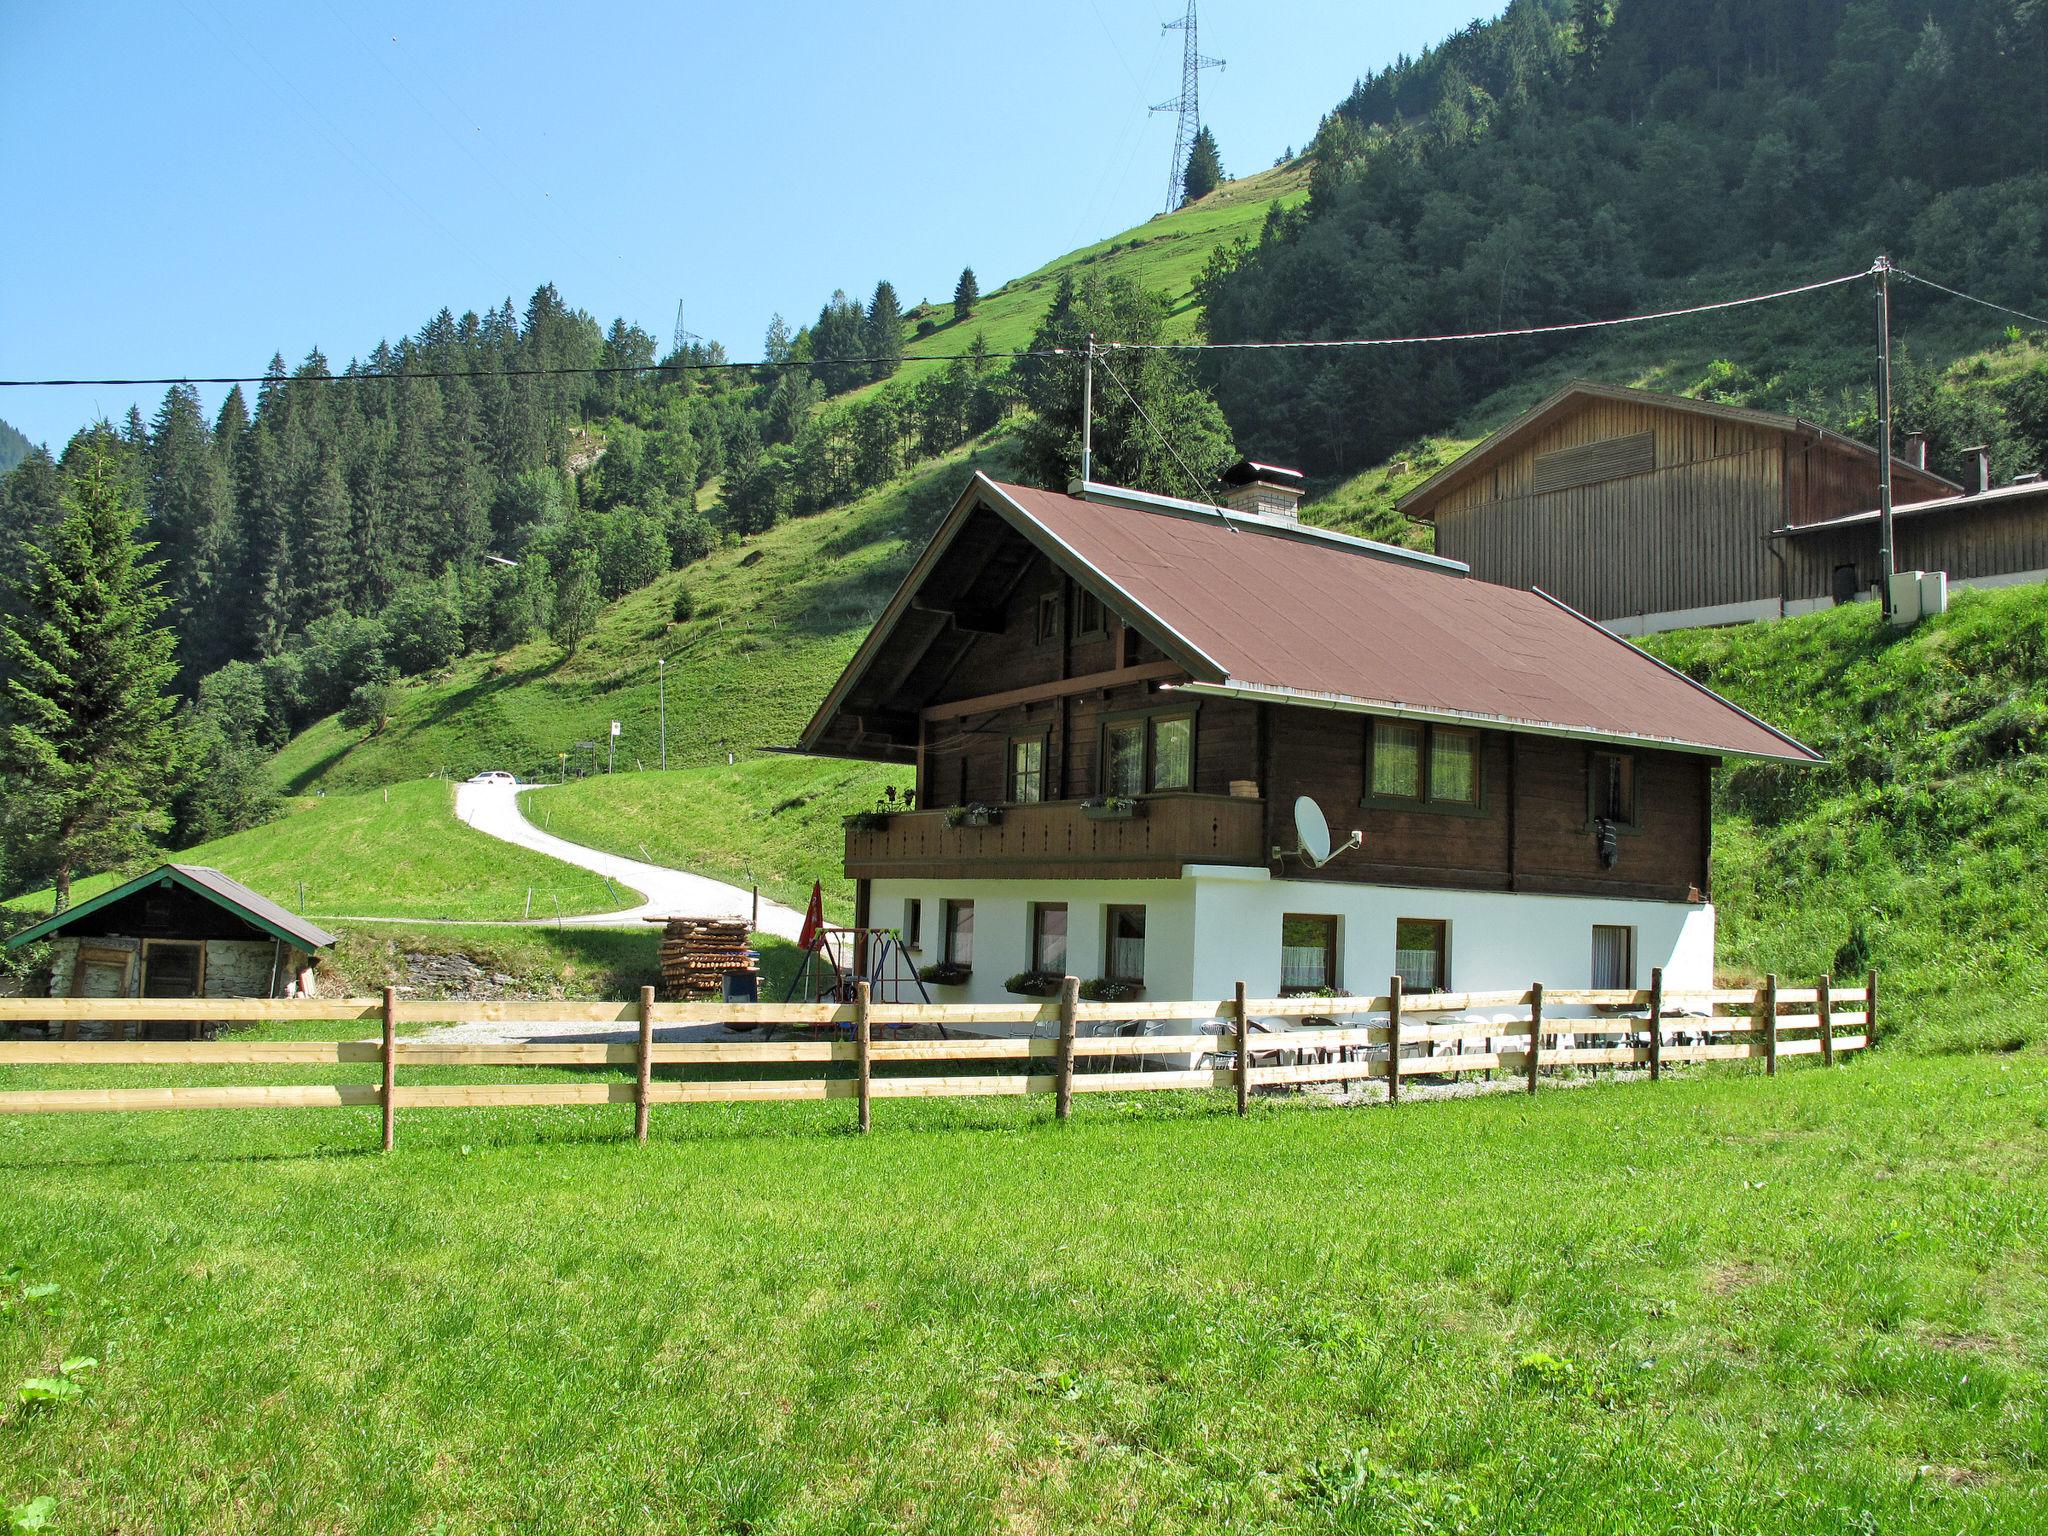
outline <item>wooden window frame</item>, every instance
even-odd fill
[[[1103,795],[1114,793],[1109,785],[1109,734],[1113,728],[1137,726],[1141,734],[1141,763],[1137,796],[1196,793],[1200,762],[1200,704],[1178,701],[1121,710],[1102,716],[1098,728],[1096,794]],[[1187,785],[1170,788],[1156,788],[1156,724],[1163,719],[1183,719],[1188,721],[1189,741]]]
[[[941,960],[948,965],[959,965],[971,971],[973,963],[974,936],[973,931],[973,917],[975,904],[973,899],[946,898],[942,906]],[[968,919],[968,957],[962,961],[957,954],[958,925],[957,918],[964,911]]]
[[[1093,592],[1077,584],[1073,587],[1072,624],[1071,638],[1076,640],[1107,638],[1109,613],[1107,604]]]
[[[1626,935],[1625,962],[1625,978],[1615,990],[1635,990],[1638,970],[1638,935],[1635,926],[1626,924],[1595,923],[1591,925],[1592,954],[1595,959],[1598,954],[1598,935],[1604,930],[1618,931]],[[1590,983],[1594,990],[1609,990],[1596,976],[1591,976]]]
[[[1070,904],[1064,901],[1030,902],[1028,914],[1028,969],[1035,972],[1046,972],[1064,975],[1070,972],[1072,928]],[[1044,918],[1054,910],[1060,914],[1062,929],[1060,937],[1063,953],[1057,966],[1047,963],[1043,956],[1044,936]]]
[[[1641,756],[1637,752],[1610,748],[1589,748],[1586,758],[1586,830],[1594,829],[1602,819],[1609,820],[1618,832],[1633,833],[1641,830]],[[1603,759],[1616,759],[1628,763],[1628,812],[1626,816],[1602,817],[1599,807],[1600,765]]]
[[[1435,929],[1437,937],[1436,951],[1438,976],[1433,990],[1441,992],[1451,989],[1451,925],[1448,919],[1401,916],[1396,918],[1394,940],[1395,960],[1394,971],[1399,971],[1400,936],[1403,925],[1427,926]]]
[[[1050,591],[1041,594],[1038,599],[1035,636],[1035,643],[1042,646],[1057,644],[1060,637],[1060,601],[1058,593]]]
[[[922,930],[923,902],[921,898],[911,897],[905,899],[903,937],[904,948],[910,952],[922,952]]]
[[[1339,958],[1341,933],[1341,920],[1338,914],[1325,914],[1286,912],[1282,916],[1282,980],[1279,990],[1281,996],[1304,995],[1326,989],[1335,990],[1340,986]],[[1311,922],[1327,925],[1327,937],[1324,947],[1324,980],[1320,987],[1291,986],[1285,982],[1284,958],[1287,925],[1293,922]]]
[[[205,940],[144,939],[140,954],[140,969],[137,980],[138,996],[148,997],[150,959],[153,951],[169,949],[190,949],[196,951],[195,982],[192,999],[205,998],[207,945]]]
[[[70,995],[77,998],[86,995],[81,991],[87,964],[106,965],[119,964],[122,970],[121,990],[118,997],[129,997],[131,984],[139,987],[139,951],[81,941],[74,952]]]
[[[1050,764],[1049,727],[1012,734],[1006,738],[1004,752],[1004,798],[1006,804],[1038,804],[1049,800],[1048,770]],[[1017,746],[1036,745],[1039,749],[1039,763],[1037,771],[1039,792],[1035,800],[1024,800],[1017,794],[1018,774],[1015,760]]]
[[[1365,808],[1454,816],[1483,817],[1491,815],[1488,775],[1486,768],[1485,734],[1480,728],[1376,715],[1366,720],[1364,790],[1360,803]],[[1375,778],[1376,728],[1382,723],[1412,727],[1420,732],[1417,784],[1419,792],[1413,797],[1377,793],[1374,789]],[[1431,767],[1438,733],[1469,737],[1473,742],[1473,798],[1469,801],[1436,799],[1431,795]]]
[[[1124,903],[1106,906],[1104,922],[1103,974],[1106,979],[1143,986],[1145,980],[1143,973],[1145,963],[1150,957],[1145,905]],[[1115,966],[1118,918],[1122,915],[1136,913],[1140,931],[1136,939],[1141,948],[1141,964],[1137,975],[1121,974]]]

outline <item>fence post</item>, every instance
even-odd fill
[[[383,993],[381,1071],[381,1145],[384,1152],[392,1150],[395,1137],[395,1058],[397,991],[396,987],[388,986]]]
[[[1833,1032],[1831,1017],[1832,1005],[1829,996],[1832,978],[1824,973],[1819,982],[1817,1005],[1819,1027],[1818,1032],[1823,1066],[1832,1066],[1834,1061]]]
[[[1527,1091],[1533,1096],[1537,1091],[1540,1060],[1540,1046],[1543,1023],[1543,984],[1535,981],[1530,988],[1531,1018],[1529,1045],[1526,1059]]]
[[[1867,1046],[1875,1040],[1879,1001],[1878,970],[1873,967],[1868,970],[1867,977],[1863,1037]]]
[[[1390,1104],[1398,1103],[1401,1072],[1400,1062],[1403,982],[1399,973],[1389,979],[1388,1037],[1388,1100]]]
[[[1060,994],[1056,1075],[1056,1118],[1063,1122],[1070,1117],[1072,1107],[1075,1040],[1076,1036],[1079,978],[1067,975],[1063,980]]]
[[[1652,967],[1649,1004],[1650,1020],[1649,1051],[1649,1068],[1651,1081],[1658,1081],[1661,1077],[1661,1058],[1663,999],[1663,967]]]
[[[1237,1057],[1235,1081],[1236,1107],[1239,1117],[1248,1114],[1251,1060],[1248,1017],[1245,982],[1240,981],[1235,984],[1234,1001],[1234,1013],[1237,1030]]]
[[[1775,973],[1767,973],[1762,993],[1764,1018],[1766,1069],[1767,1075],[1775,1075],[1777,1068],[1778,1044],[1778,1023],[1777,978]]]
[[[640,989],[636,1065],[634,1133],[637,1142],[644,1143],[648,1137],[650,1108],[651,1067],[654,997],[653,986],[644,986]]]
[[[865,1134],[871,1129],[871,1087],[870,1008],[870,985],[866,980],[856,983],[854,1006],[854,1031],[855,1035],[859,1132]]]

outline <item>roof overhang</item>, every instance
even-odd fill
[[[1967,513],[2040,499],[2048,504],[2048,482],[2021,482],[1978,492],[1912,502],[1893,508],[1894,519],[1951,513]],[[1880,509],[1868,509],[1812,523],[1788,525],[1770,530],[1770,537],[1795,537],[1876,526],[1881,520]]]
[[[8,938],[5,943],[10,950],[53,935],[74,922],[154,885],[174,884],[232,912],[256,928],[280,942],[299,949],[327,948],[336,942],[336,937],[308,922],[302,932],[294,932],[259,911],[253,910],[227,893],[188,875],[183,869],[174,864],[161,866],[52,916]]]

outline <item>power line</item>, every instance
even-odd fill
[[[2048,328],[2048,320],[2024,311],[1975,296],[1930,280],[1897,266],[1892,266],[1890,270],[1900,276],[1953,297],[1962,299]]]
[[[1151,417],[1137,398],[1105,361],[1101,361],[1100,366],[1125,395],[1141,419],[1165,448],[1198,498],[1218,511],[1226,527],[1235,532],[1227,517],[1208,495],[1204,485],[1182,458],[1172,442]]]
[[[596,377],[637,374],[742,372],[898,363],[1008,360],[1080,356],[1077,346],[972,353],[923,354],[894,359],[856,357],[770,361],[665,362],[635,365],[449,370],[356,371],[299,378],[290,375],[176,376],[145,378],[78,378],[0,379],[0,388],[55,387],[116,387],[285,383],[344,383],[386,380],[469,379],[536,377]],[[1097,342],[1098,350],[1183,351],[1317,350],[1507,340],[1675,319],[1770,302],[1866,280],[1875,268],[1772,291],[1697,305],[1612,318],[1486,331],[1381,337],[1243,342]]]

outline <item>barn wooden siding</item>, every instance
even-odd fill
[[[1965,500],[1949,509],[1894,518],[1895,556],[1899,570],[1947,570],[1952,581],[2048,570],[2048,485],[2038,494],[1982,503]],[[1782,539],[1793,599],[1830,597],[1835,568],[1844,565],[1855,567],[1859,592],[1875,587],[1879,574],[1878,530],[1875,520],[1835,529],[1820,530]]]
[[[1779,577],[1764,536],[1782,523],[1786,504],[1784,433],[1691,412],[1597,399],[1537,432],[1491,469],[1447,493],[1435,510],[1438,552],[1471,565],[1476,576],[1510,585],[1540,588],[1599,620],[1776,597]],[[1559,462],[1546,456],[1646,436],[1653,440],[1655,469],[1544,492],[1541,477]]]

